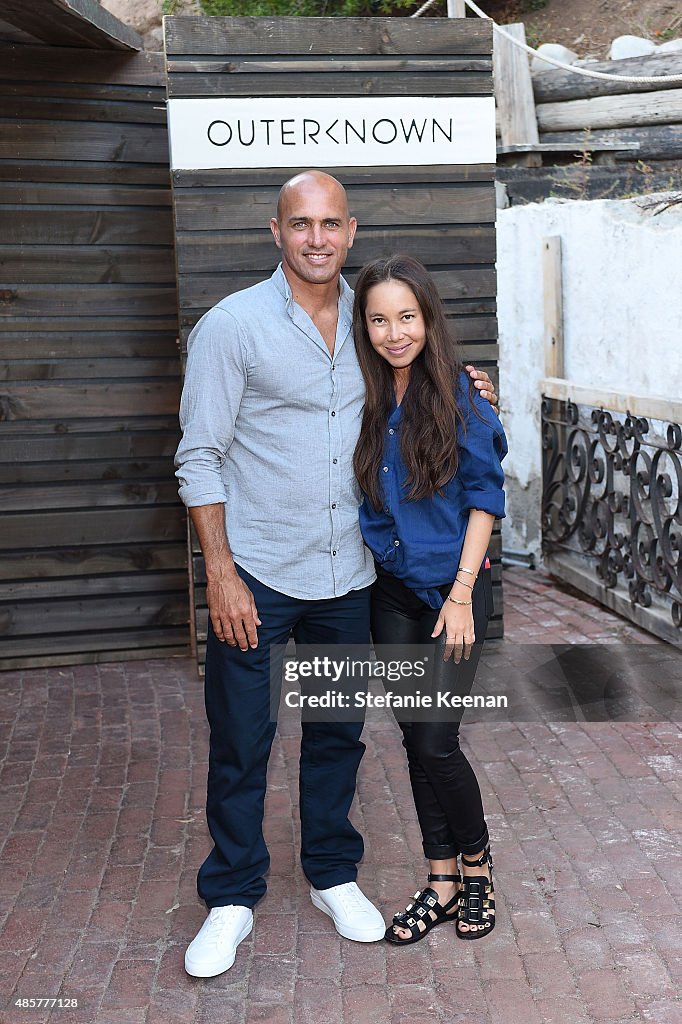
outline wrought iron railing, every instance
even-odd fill
[[[552,568],[560,565],[576,573],[569,583],[584,579],[588,592],[665,638],[682,644],[682,428],[679,423],[641,414],[642,399],[637,412],[611,410],[586,402],[586,389],[552,386],[552,380],[544,381],[542,407],[543,483],[542,522],[544,556]],[[651,404],[657,413],[677,411],[676,404],[657,401]]]

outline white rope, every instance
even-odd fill
[[[476,14],[481,18],[492,21],[494,29],[516,46],[546,62],[558,67],[586,77],[622,82],[641,83],[682,82],[682,74],[658,76],[625,76],[591,70],[587,68],[570,65],[540,53],[535,49],[526,44],[521,42],[496,23],[471,0],[464,0],[465,4]]]
[[[426,2],[415,12],[409,17],[414,18],[419,17],[441,0],[426,0]]]

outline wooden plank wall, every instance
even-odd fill
[[[161,55],[129,54],[4,45],[0,65],[0,310],[3,328],[0,344],[0,498],[3,513],[0,540],[0,668],[185,654],[189,648],[185,514],[177,496],[172,459],[177,440],[178,379],[177,312],[163,66]]]
[[[492,94],[492,31],[489,23],[462,20],[199,18],[166,18],[166,44],[169,98],[208,96],[253,97],[263,96],[486,95]],[[494,164],[472,166],[329,168],[348,189],[351,210],[360,221],[345,273],[352,285],[362,264],[381,255],[403,250],[421,258],[434,272],[455,331],[468,358],[495,376],[497,357]],[[279,261],[269,228],[280,185],[296,171],[276,169],[177,171],[173,175],[182,346],[196,320],[221,297],[269,276]],[[202,661],[207,625],[203,568],[198,544],[192,543],[198,657]],[[498,531],[492,542],[497,615],[488,635],[501,635],[501,545]]]

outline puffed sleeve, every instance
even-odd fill
[[[192,331],[188,343],[188,357],[180,406],[180,422],[182,436],[175,458],[180,499],[189,507],[225,502],[227,497],[222,477],[222,466],[234,436],[234,427],[247,382],[247,359],[246,346],[238,324],[230,312],[215,306],[205,314]]]
[[[499,420],[488,401],[474,387],[470,398],[469,377],[465,372],[460,375],[457,399],[466,421],[466,429],[458,429],[459,462],[457,474],[461,484],[464,508],[481,510],[500,518],[505,517],[504,473],[501,463],[508,451],[506,436]]]

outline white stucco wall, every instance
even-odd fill
[[[511,450],[505,462],[507,481],[507,517],[503,522],[503,547],[507,550],[540,555],[541,446],[540,435],[540,382],[544,374],[542,243],[544,236],[559,235],[562,241],[562,273],[564,316],[565,378],[576,383],[682,399],[682,204],[653,216],[650,197],[636,199],[585,201],[555,200],[498,210],[498,297],[501,413]]]

